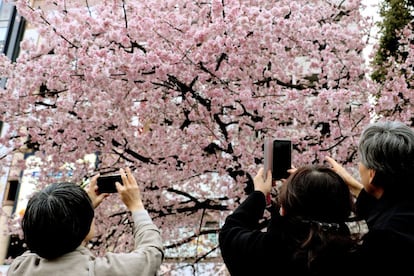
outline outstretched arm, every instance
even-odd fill
[[[357,198],[359,194],[363,188],[364,188],[362,184],[357,180],[342,166],[332,158],[326,155],[325,159],[331,166],[333,171],[334,171],[339,175],[340,175],[345,182],[348,186],[349,188],[351,193]]]
[[[162,239],[160,230],[153,222],[144,205],[142,199],[142,194],[135,178],[129,168],[123,169],[119,171],[122,179],[123,185],[117,182],[116,186],[121,200],[132,214],[133,226],[134,248],[132,252],[116,253],[108,253],[102,258],[95,259],[95,275],[155,275],[160,267],[164,257],[164,252]]]

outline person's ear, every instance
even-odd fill
[[[376,179],[376,171],[372,169],[369,169],[369,187],[365,187],[366,189],[368,188],[370,194],[374,196],[374,197],[378,199],[383,195],[384,189],[381,185],[379,186],[374,182],[379,179]],[[378,175],[377,178],[381,176],[379,175]]]
[[[369,169],[369,184],[373,184],[374,179],[376,174],[376,171],[373,169]]]

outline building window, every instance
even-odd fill
[[[11,61],[15,61],[19,55],[20,49],[20,43],[23,37],[25,26],[25,21],[23,17],[18,14],[15,6],[9,3],[4,3],[4,1],[0,0],[0,46],[1,52],[5,54]],[[6,86],[7,79],[3,78],[0,81],[0,87],[5,88]]]
[[[5,200],[10,201],[15,201],[17,197],[18,186],[19,184],[18,180],[12,180],[10,181],[9,181],[7,186],[6,189]]]
[[[20,49],[19,45],[23,37],[25,25],[25,19],[18,14],[15,6],[10,4],[6,4],[2,2],[0,8],[0,37],[2,52],[8,56],[14,62],[18,56]]]
[[[13,13],[13,5],[11,4],[4,3],[4,1],[0,1],[0,48],[1,52],[3,52],[7,37],[10,19]]]

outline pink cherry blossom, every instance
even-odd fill
[[[366,78],[368,71],[362,51],[366,45],[364,37],[369,31],[368,20],[360,15],[360,1],[345,1],[335,4],[324,1],[257,0],[213,1],[98,1],[91,7],[69,4],[65,1],[44,1],[44,6],[29,6],[27,1],[17,0],[18,11],[41,36],[38,44],[28,40],[22,41],[19,59],[13,63],[3,56],[0,60],[0,75],[8,79],[6,89],[1,90],[0,119],[12,126],[0,142],[14,146],[7,154],[19,151],[25,141],[20,138],[30,134],[30,145],[36,145],[38,159],[42,160],[41,174],[42,186],[57,179],[46,176],[61,169],[63,164],[71,164],[72,174],[62,174],[63,179],[79,182],[97,171],[111,171],[131,165],[142,188],[146,205],[151,215],[162,230],[168,255],[178,251],[185,256],[198,257],[214,248],[217,244],[193,250],[196,239],[208,237],[204,228],[205,221],[216,222],[213,230],[217,233],[223,218],[241,201],[252,186],[252,178],[263,162],[263,140],[265,136],[288,137],[294,141],[293,166],[321,162],[327,153],[351,168],[356,166],[356,143],[362,128],[371,120],[373,109],[378,114],[410,122],[413,106],[410,102],[412,92],[407,85],[412,78],[412,49],[406,44],[410,54],[405,63],[391,71],[384,86],[379,86]],[[131,220],[115,194],[97,209],[98,234],[92,247],[99,255],[107,251],[122,251],[130,248],[129,232]],[[99,162],[96,168],[80,160],[84,155],[99,152]],[[217,247],[204,257],[220,257]],[[398,68],[407,69],[405,76],[400,74]],[[374,107],[370,99],[378,95]]]

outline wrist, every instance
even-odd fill
[[[269,193],[270,195],[270,191],[266,192],[268,191],[265,189],[255,188],[255,192],[256,191],[263,193],[266,197]]]
[[[128,210],[132,212],[141,210],[145,210],[145,208],[142,202],[133,204],[127,206]]]

